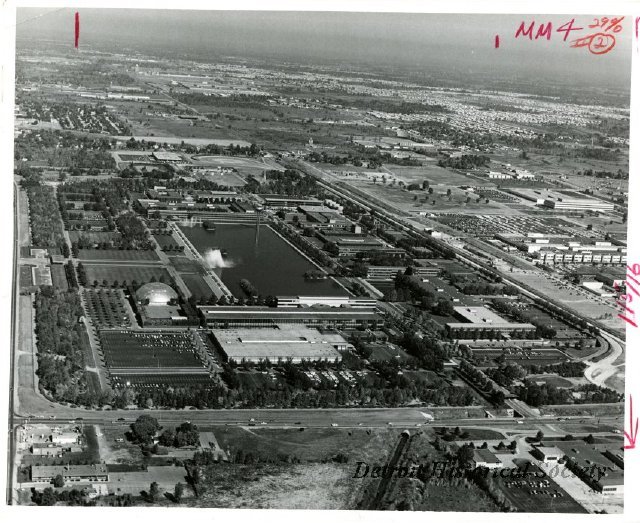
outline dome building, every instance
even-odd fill
[[[151,306],[157,305],[164,306],[168,305],[171,300],[175,300],[179,297],[175,290],[168,285],[163,283],[149,283],[141,286],[136,293],[136,298],[142,303],[147,303]]]

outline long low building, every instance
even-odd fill
[[[346,350],[349,345],[343,337],[336,333],[324,334],[315,329],[304,327],[284,327],[280,328],[242,329],[221,329],[212,331],[217,346],[225,355],[229,361],[240,363],[244,361],[257,363],[261,361],[299,363],[305,360],[311,361],[326,360],[331,362],[342,359],[340,351]]]
[[[250,327],[254,328],[271,327],[278,325],[305,325],[310,327],[325,328],[356,329],[360,328],[376,330],[383,326],[383,318],[374,310],[365,308],[317,307],[301,307],[297,308],[289,307],[279,308],[256,306],[247,307],[231,306],[197,306],[208,328],[231,328]]]
[[[395,278],[398,272],[404,274],[407,269],[407,266],[369,266],[367,269],[367,279],[374,279],[391,280]],[[411,267],[412,274],[417,277],[436,276],[440,274],[441,270],[438,266],[418,267]]]
[[[103,464],[93,464],[91,465],[70,465],[48,466],[41,466],[33,465],[31,468],[31,481],[37,483],[48,483],[52,481],[60,474],[65,482],[107,482],[109,478],[107,467]]]
[[[532,324],[528,323],[511,323],[492,311],[485,307],[474,307],[460,306],[454,308],[455,314],[466,321],[464,322],[446,323],[449,333],[455,337],[464,338],[471,334],[483,332],[488,333],[494,332],[496,334],[511,334],[515,332],[526,332],[535,331],[536,327]]]
[[[277,308],[294,308],[320,305],[330,307],[350,307],[375,309],[377,306],[377,300],[368,298],[354,298],[347,296],[277,296]]]

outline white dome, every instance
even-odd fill
[[[149,305],[167,305],[171,299],[177,299],[178,295],[170,286],[163,283],[149,283],[140,287],[136,293],[138,300],[142,301],[149,300]]]

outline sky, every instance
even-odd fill
[[[565,43],[564,33],[555,31],[574,15],[463,15],[301,12],[195,11],[119,9],[80,9],[81,30],[80,45],[95,47],[108,45],[113,49],[130,49],[156,53],[188,53],[207,56],[271,57],[311,64],[326,61],[334,61],[451,71],[460,74],[486,74],[504,78],[526,78],[549,82],[590,84],[628,90],[630,73],[631,39],[631,20],[622,21],[623,30],[616,35],[616,46],[608,54],[594,55],[585,48],[570,48],[570,40],[599,31],[588,27],[594,16],[576,15],[575,26],[584,29],[571,33]],[[18,45],[25,38],[53,40],[73,46],[73,9],[32,9],[20,8],[17,17]],[[521,22],[552,23],[551,39],[515,38],[515,33]],[[495,48],[496,34],[500,40],[500,48]]]

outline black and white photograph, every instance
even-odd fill
[[[16,519],[30,516],[27,507],[65,506],[66,519],[114,507],[180,509],[255,509],[536,514],[535,522],[549,514],[614,514],[634,520],[625,507],[625,460],[636,459],[637,414],[632,413],[633,383],[625,383],[626,348],[640,323],[640,259],[626,256],[640,240],[630,209],[640,195],[630,193],[632,121],[632,61],[638,62],[638,20],[631,9],[540,13],[532,1],[525,12],[404,12],[346,11],[219,7],[209,9],[64,6],[14,9],[10,78],[5,173],[3,300],[7,412],[6,501]]]

